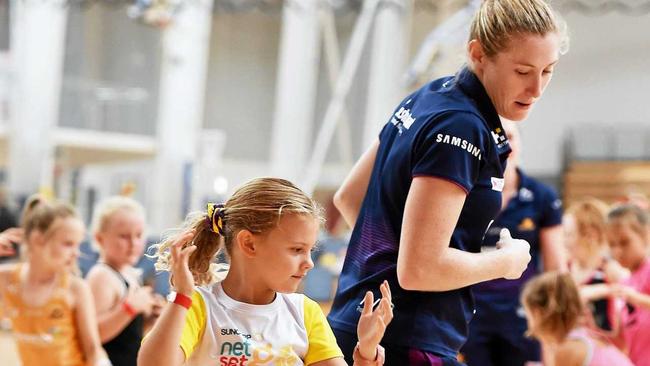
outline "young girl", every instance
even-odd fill
[[[575,282],[579,285],[581,296],[587,303],[587,307],[593,318],[595,325],[599,328],[607,332],[613,331],[613,302],[607,297],[610,293],[605,269],[607,264],[608,252],[606,232],[606,217],[608,209],[607,205],[601,201],[594,199],[588,199],[569,206],[564,217],[563,222],[565,233],[565,242],[569,256],[569,268]]]
[[[632,272],[627,278],[620,278],[620,284],[612,286],[613,294],[623,299],[628,305],[624,307],[621,325],[622,335],[627,346],[630,359],[638,366],[650,366],[650,261],[648,257],[648,245],[650,241],[650,225],[647,213],[636,205],[627,204],[613,209],[608,216],[608,236],[613,258],[625,268]],[[624,274],[618,277],[625,277]]]
[[[139,203],[127,197],[115,196],[102,201],[95,212],[92,227],[94,238],[100,250],[100,258],[97,264],[88,272],[87,279],[93,294],[98,321],[100,339],[113,365],[118,366],[135,366],[143,332],[143,324],[145,316],[151,313],[156,300],[150,287],[141,286],[139,273],[134,266],[143,254],[144,244],[144,209]]]
[[[551,359],[546,361],[546,366],[634,366],[627,357],[613,345],[593,331],[589,330],[583,317],[584,311],[578,289],[570,274],[561,274],[557,272],[547,272],[528,282],[522,293],[522,300],[528,321],[528,333],[538,339],[542,344],[544,348],[550,350]]]
[[[208,211],[189,218],[186,230],[158,246],[158,263],[162,269],[170,269],[176,294],[173,303],[167,305],[153,329],[142,344],[138,361],[140,366],[189,365],[313,365],[326,366],[345,365],[345,361],[322,311],[314,301],[300,294],[294,294],[304,276],[314,266],[310,256],[316,242],[322,214],[314,201],[285,179],[257,178],[240,187],[224,205],[208,205]],[[375,312],[372,292],[366,294],[358,326],[359,341],[355,353],[355,365],[374,365],[383,363],[382,352],[378,345],[392,316],[389,286],[384,282],[381,287],[382,298]],[[210,265],[223,244],[230,259],[230,267],[223,281],[207,287],[216,276]]]
[[[0,267],[0,288],[5,308],[5,314],[11,321],[14,336],[17,342],[19,356],[24,366],[55,366],[110,365],[100,344],[97,332],[92,296],[87,286],[82,279],[71,274],[75,268],[80,243],[84,236],[83,224],[72,207],[59,203],[47,203],[36,195],[27,201],[22,223],[27,253],[26,263],[13,264]]]

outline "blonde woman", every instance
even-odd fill
[[[456,364],[456,354],[467,338],[467,326],[474,310],[469,285],[498,278],[518,279],[531,259],[528,242],[513,239],[504,231],[496,251],[480,253],[482,237],[501,208],[505,163],[510,151],[499,116],[515,121],[523,120],[543,94],[566,43],[563,24],[543,0],[485,0],[472,21],[468,45],[468,64],[454,76],[434,80],[404,99],[381,131],[378,138],[359,160],[335,196],[335,203],[349,225],[354,228],[329,320],[346,357],[350,361],[356,340],[354,331],[359,315],[357,308],[365,293],[387,280],[394,291],[395,318],[382,344],[387,350],[387,363],[394,365],[409,364],[425,365]]]

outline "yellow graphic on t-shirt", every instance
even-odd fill
[[[291,366],[300,365],[300,359],[293,349],[291,345],[287,345],[278,349],[274,349],[271,343],[264,343],[250,342],[246,340],[243,342],[226,342],[222,344],[221,350],[219,358],[219,366],[262,366],[266,365],[287,366]]]

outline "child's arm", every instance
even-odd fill
[[[380,287],[382,298],[377,309],[374,312],[372,309],[374,301],[372,292],[367,292],[364,301],[364,306],[358,323],[357,334],[359,341],[355,354],[356,356],[360,356],[360,361],[369,360],[375,360],[379,356],[383,356],[377,353],[380,352],[379,344],[384,335],[387,326],[393,318],[391,292],[387,281],[384,281]],[[357,364],[357,358],[355,357],[355,364]]]
[[[650,309],[650,295],[643,293],[638,291],[632,287],[624,285],[612,285],[612,290],[615,296],[622,298],[626,302],[633,305],[647,309]]]
[[[153,299],[151,292],[151,288],[147,287],[130,288],[125,299],[117,299],[121,296],[117,288],[109,286],[115,279],[115,275],[103,266],[99,266],[92,268],[87,277],[87,280],[93,295],[97,317],[100,339],[103,344],[116,337],[138,314],[147,312],[151,307]]]
[[[168,303],[151,331],[142,343],[138,356],[138,366],[175,366],[182,365],[185,361],[185,355],[180,345],[187,309],[177,304]],[[174,286],[177,293],[191,297],[194,286],[194,280],[188,266],[188,258],[196,249],[194,245],[183,248],[186,243],[191,242],[194,236],[194,231],[187,231],[171,246],[171,270],[174,281]]]
[[[373,312],[373,304],[374,304],[372,292],[367,292],[364,298],[364,306],[358,324],[357,334],[359,341],[353,355],[354,362],[353,366],[372,366],[383,365],[385,357],[383,348],[379,344],[385,332],[386,327],[391,321],[393,316],[390,289],[386,280],[380,287],[382,298],[377,308]],[[336,357],[325,360],[309,364],[309,366],[346,366],[346,363],[342,357]]]
[[[586,302],[602,299],[607,297],[612,296],[611,286],[608,284],[600,283],[602,284],[584,285],[579,287],[579,291],[581,299]]]
[[[110,365],[106,354],[100,343],[95,315],[92,295],[86,283],[80,278],[73,277],[70,287],[75,301],[75,313],[77,330],[87,365],[91,366]]]
[[[609,283],[621,283],[626,279],[630,277],[631,273],[628,269],[624,267],[614,259],[610,259],[606,262],[604,270],[606,278]]]

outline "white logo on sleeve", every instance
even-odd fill
[[[400,107],[400,108],[394,115],[391,119],[391,123],[398,127],[401,135],[403,129],[408,130],[415,121],[411,113],[411,110],[404,107]],[[409,100],[407,104],[411,101]]]
[[[461,149],[466,151],[476,158],[480,161],[481,159],[481,151],[479,147],[474,145],[466,140],[458,137],[446,134],[436,134],[436,143],[443,143],[453,145],[461,148]]]
[[[492,177],[491,176],[492,190],[502,192],[504,187],[504,178]]]

